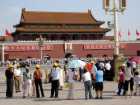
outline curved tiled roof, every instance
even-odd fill
[[[79,13],[73,12],[46,12],[30,11],[25,11],[25,9],[23,9],[22,12],[22,16],[21,21],[24,23],[46,23],[51,24],[49,23],[54,24],[97,24],[99,23],[100,24],[104,22],[98,21],[92,16],[92,14],[90,10],[87,11],[89,12],[80,12],[82,13],[78,12]]]

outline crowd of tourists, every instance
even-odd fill
[[[138,69],[137,71],[137,66],[136,62],[131,60],[132,59],[128,59],[127,61],[122,64],[119,68],[118,77],[118,89],[117,94],[119,95],[123,95],[127,96],[128,94],[129,88],[130,90],[130,94],[129,94],[130,96],[135,95],[140,95],[140,77]]]
[[[96,99],[103,99],[104,79],[105,73],[109,71],[112,67],[109,60],[104,62],[105,61],[89,59],[85,61],[85,65],[77,68],[71,67],[69,65],[70,60],[65,61],[65,64],[63,65],[60,64],[59,60],[53,61],[52,66],[49,71],[45,72],[46,81],[50,83],[51,83],[50,96],[50,98],[58,98],[59,96],[59,91],[64,89],[67,85],[68,91],[68,95],[67,99],[74,99],[74,94],[76,94],[74,91],[75,86],[74,86],[76,81],[82,82],[84,84],[84,88],[85,94],[84,96],[86,100],[95,98]],[[43,87],[43,73],[41,67],[41,65],[37,64],[35,65],[35,69],[32,74],[29,65],[21,65],[21,64],[17,62],[12,62],[14,63],[9,63],[7,69],[5,70],[6,82],[6,97],[9,98],[13,97],[13,93],[15,87],[15,93],[21,92],[23,98],[31,97],[32,96],[36,96],[37,98],[44,97],[45,97],[45,95]],[[129,87],[130,87],[130,95],[140,95],[140,77],[139,73],[136,68],[136,62],[132,61],[128,59],[128,60],[123,63],[118,69],[118,84],[117,95],[122,95],[127,96]],[[72,61],[73,57],[73,56],[69,57]],[[93,94],[93,90],[95,91],[95,95]]]

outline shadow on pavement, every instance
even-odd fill
[[[73,99],[61,98],[56,98],[58,99],[54,98],[35,98],[34,101],[70,101],[81,100],[85,101],[85,98],[77,98]],[[103,99],[98,99],[92,98],[94,99],[87,99],[92,101],[99,100],[109,100],[114,98],[112,97],[103,97]]]

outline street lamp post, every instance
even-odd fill
[[[43,58],[43,51],[42,50],[44,49],[42,49],[44,41],[41,35],[40,36],[38,44],[40,49],[40,58],[41,62]]]
[[[123,13],[126,8],[126,0],[103,0],[103,3],[104,9],[106,12],[107,13],[111,13],[113,16],[113,20],[114,24],[113,22],[114,34],[114,40],[115,44],[114,49],[114,55],[117,55],[118,57],[119,53],[119,43],[118,28],[118,13]]]
[[[117,71],[117,67],[115,66],[117,66],[117,62],[119,54],[119,46],[120,46],[119,42],[118,29],[119,29],[118,26],[118,13],[123,13],[126,8],[126,0],[103,0],[103,6],[106,13],[111,13],[113,16],[113,22],[114,36],[114,67],[115,71]],[[116,77],[116,72],[115,75]]]

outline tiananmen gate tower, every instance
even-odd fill
[[[88,54],[91,54],[96,57],[100,57],[104,55],[110,56],[111,57],[113,56],[113,52],[114,46],[113,36],[106,36],[105,34],[111,30],[107,28],[103,28],[102,25],[106,22],[102,21],[96,20],[91,11],[89,10],[86,12],[62,12],[34,11],[27,11],[26,9],[22,9],[21,16],[19,24],[13,25],[16,29],[14,33],[12,33],[13,41],[11,42],[4,42],[4,45],[5,59],[14,59],[16,58],[25,59],[29,57],[34,58],[40,58],[40,50],[42,51],[42,55],[43,57],[47,55],[51,56],[53,58],[60,58],[64,57],[66,53],[72,53],[78,56],[79,57],[84,57]],[[138,40],[136,41],[121,41],[120,44],[120,53],[121,53],[126,56],[135,56],[139,55],[140,57],[140,41]]]

